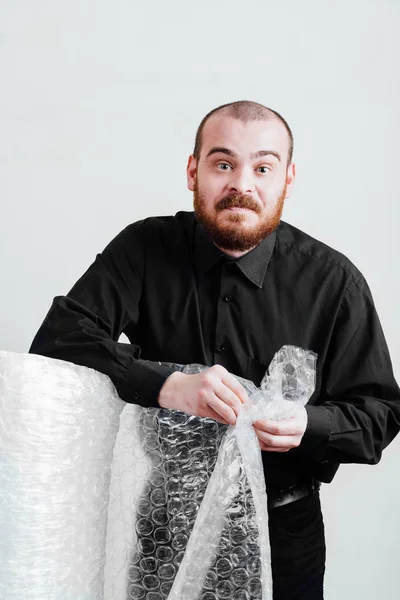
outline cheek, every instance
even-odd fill
[[[284,190],[284,186],[278,184],[274,184],[269,186],[267,190],[265,188],[259,189],[259,195],[262,202],[264,206],[267,211],[274,208],[277,205]]]
[[[223,189],[219,183],[209,179],[206,184],[203,183],[199,185],[199,190],[204,202],[210,207],[217,202],[223,192]]]
[[[198,170],[197,176],[200,187],[209,193],[211,193],[215,190],[223,188],[225,180],[224,174],[218,171],[211,169],[207,168],[203,168]]]
[[[204,188],[209,195],[217,195],[219,190],[223,189],[223,185],[222,178],[218,177],[213,177],[211,176],[207,178],[207,179],[204,183]]]

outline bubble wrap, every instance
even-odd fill
[[[290,416],[310,398],[315,386],[315,354],[292,346],[284,346],[275,356],[259,390],[252,382],[238,378],[250,396],[249,404],[243,406],[235,427],[222,425],[210,419],[204,419],[174,411],[127,406],[123,412],[112,465],[111,496],[107,548],[105,600],[217,600],[221,599],[246,600],[271,600],[272,596],[267,501],[260,447],[251,423],[262,418],[282,419]],[[188,365],[183,372],[196,373],[206,368],[200,365]]]
[[[258,390],[251,382],[240,379],[250,396],[250,402],[243,407],[234,428],[176,411],[127,405],[121,413],[118,435],[115,439],[121,404],[107,378],[90,370],[40,357],[24,357],[2,353],[0,383],[7,382],[6,390],[1,390],[0,445],[3,453],[3,435],[6,441],[6,451],[0,461],[0,485],[6,489],[5,500],[0,506],[0,556],[9,556],[5,569],[0,560],[0,600],[19,597],[106,600],[160,600],[164,599],[217,600],[227,598],[235,600],[268,600],[272,598],[267,502],[260,448],[251,423],[260,418],[284,418],[292,414],[299,404],[305,404],[314,390],[315,354],[286,345],[275,357]],[[46,514],[47,528],[33,526],[27,515],[38,496],[41,500],[34,513]],[[32,416],[32,399],[45,397],[53,384],[53,402],[44,402],[43,410]],[[63,475],[55,484],[41,474],[58,462]],[[29,479],[36,460],[27,448],[34,445],[42,461],[35,482]],[[14,484],[15,472],[24,461],[29,461],[28,472],[23,471],[19,487]],[[52,405],[62,402],[62,425],[54,436],[58,415]],[[193,374],[205,368],[199,365],[190,365],[183,370]],[[55,460],[48,448],[52,437],[57,448]],[[28,568],[27,575],[18,580],[22,564]],[[17,429],[25,440],[24,448],[17,438]],[[43,388],[44,373],[52,383]],[[1,529],[9,523],[14,523],[9,532]],[[14,361],[15,379],[8,365]],[[46,433],[42,438],[35,433],[43,429]],[[8,412],[3,408],[9,403],[13,406]],[[62,364],[64,372],[54,373]],[[3,532],[9,537],[3,543]],[[112,464],[110,453],[114,445]],[[20,510],[13,508],[15,500]]]
[[[93,370],[38,356],[0,352],[0,600],[93,600],[103,597],[105,548],[112,454],[119,423],[119,416],[124,404],[117,396],[109,379]]]

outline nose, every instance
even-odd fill
[[[241,194],[252,193],[254,190],[254,184],[253,175],[252,171],[244,168],[242,169],[235,169],[232,174],[229,184],[229,188],[231,192],[235,192]]]

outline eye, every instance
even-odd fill
[[[228,163],[221,162],[223,163],[218,163],[217,166],[218,169],[224,171],[226,171],[232,168],[231,167]]]
[[[263,174],[268,173],[270,171],[270,167],[265,165],[257,168],[257,171],[262,173]]]

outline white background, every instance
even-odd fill
[[[293,129],[298,178],[293,196],[287,203],[283,218],[346,254],[363,272],[371,287],[388,342],[397,379],[400,371],[398,163],[399,159],[399,49],[400,4],[399,0],[205,1],[194,3],[175,0],[144,3],[132,0],[0,0],[0,239],[1,283],[0,348],[25,353],[54,296],[66,293],[103,247],[127,224],[145,216],[191,210],[191,194],[186,190],[185,168],[199,122],[210,109],[232,100],[247,99],[261,102],[283,114]],[[400,447],[400,437],[388,448],[378,467],[345,465],[322,493],[328,547],[326,585],[326,600],[398,599],[399,515],[400,480],[397,457]]]

